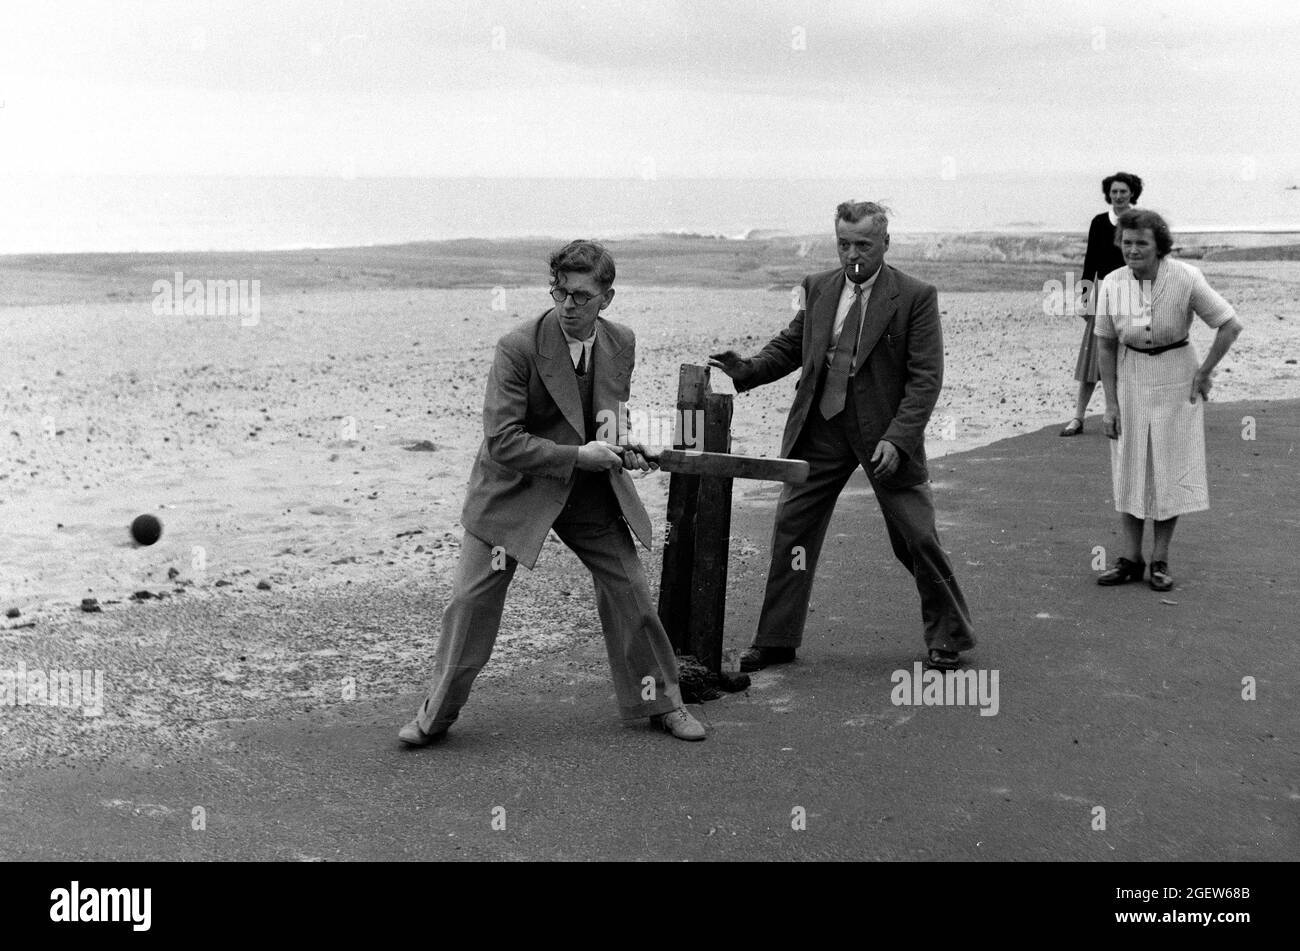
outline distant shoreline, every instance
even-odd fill
[[[96,302],[120,304],[152,302],[158,281],[170,287],[192,280],[254,281],[262,298],[316,291],[355,294],[398,290],[543,288],[547,280],[546,258],[563,239],[536,237],[524,239],[463,239],[334,248],[239,252],[106,252],[0,255],[0,305],[4,308]],[[661,234],[627,239],[601,237],[615,256],[619,287],[746,288],[787,292],[810,273],[838,266],[833,234],[767,236],[742,240]],[[970,232],[894,233],[889,260],[909,273],[948,291],[1042,291],[1045,282],[1080,268],[1087,238],[1083,233]],[[1206,232],[1176,232],[1174,255],[1198,264],[1300,262],[1300,232]],[[512,302],[505,313],[524,313]]]
[[[424,249],[436,250],[472,244],[488,247],[516,245],[551,245],[570,240],[570,236],[527,235],[523,236],[487,237],[470,236],[396,242],[295,245],[270,248],[214,249],[163,248],[121,251],[31,251],[0,254],[0,262],[64,259],[96,259],[175,255],[190,256],[284,255],[318,252],[376,252]],[[823,242],[831,240],[829,233],[804,233],[753,229],[743,235],[735,236],[684,231],[667,231],[624,234],[594,234],[592,239],[610,243],[687,242],[712,242],[737,246],[756,245],[773,242]],[[907,244],[923,241],[957,241],[988,238],[1037,239],[1067,241],[1086,238],[1085,230],[1039,229],[1026,227],[954,231],[917,229],[893,231],[891,235],[896,242]],[[1172,229],[1175,239],[1233,238],[1232,241],[1212,242],[1194,239],[1193,246],[1200,247],[1213,243],[1231,247],[1261,247],[1261,239],[1289,238],[1291,243],[1300,244],[1300,228],[1231,227]]]
[[[941,235],[1039,236],[1086,235],[1089,220],[1106,208],[1093,177],[1073,174],[968,174],[949,180],[918,177],[735,179],[620,178],[616,179],[380,178],[264,178],[168,176],[17,177],[0,174],[7,200],[6,229],[0,236],[0,254],[65,253],[221,253],[331,251],[453,241],[554,241],[582,236],[614,241],[713,240],[738,245],[757,240],[820,237],[830,233],[835,205],[849,197],[874,197],[890,208],[894,236],[929,240]],[[1194,241],[1201,235],[1300,235],[1300,190],[1286,190],[1292,179],[1242,181],[1154,171],[1143,200]]]

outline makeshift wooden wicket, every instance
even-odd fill
[[[677,653],[693,655],[710,673],[721,674],[733,478],[754,478],[797,483],[807,479],[808,467],[805,461],[744,457],[730,454],[733,396],[711,392],[708,367],[685,364],[680,367],[677,403],[678,419],[674,448],[660,454],[661,467],[671,472],[658,614]],[[693,425],[702,415],[703,425]]]

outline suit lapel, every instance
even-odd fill
[[[609,434],[618,444],[633,441],[633,434],[626,429],[630,423],[623,400],[632,368],[633,352],[626,347],[620,335],[611,331],[609,324],[602,318],[597,321],[595,340],[593,346],[593,408],[597,416],[598,433],[607,418],[600,415],[607,412],[618,415],[614,434]],[[648,550],[653,546],[653,535],[651,522],[631,477],[626,470],[609,473],[610,482],[624,518],[631,530]]]
[[[835,319],[846,278],[842,269],[827,275],[816,302],[814,312],[808,316],[811,324],[810,351],[809,356],[812,360],[814,373],[821,373],[826,363],[826,356],[834,329]]]
[[[584,438],[585,430],[581,400],[571,355],[554,309],[542,319],[538,355],[538,371],[553,400],[580,439]]]
[[[857,355],[852,372],[862,365],[897,311],[898,288],[890,267],[882,264],[881,271],[874,285],[866,305]]]
[[[605,320],[601,318],[596,323],[596,336],[593,345],[593,366],[595,374],[593,382],[593,408],[600,424],[600,414],[604,411],[618,413],[621,409],[620,405],[624,382],[630,370],[627,351],[610,331]],[[616,420],[616,432],[625,429],[627,420]]]

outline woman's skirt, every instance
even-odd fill
[[[1116,510],[1140,518],[1164,519],[1209,508],[1204,435],[1204,402],[1199,397],[1195,403],[1189,402],[1192,382],[1200,363],[1191,345],[1152,356],[1136,352],[1120,344],[1118,349],[1117,382],[1121,436],[1110,442],[1113,490]]]
[[[1095,317],[1090,315],[1085,318],[1085,326],[1076,363],[1074,378],[1079,382],[1096,383],[1100,380],[1097,339],[1094,333]]]

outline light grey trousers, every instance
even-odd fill
[[[591,572],[617,700],[623,719],[633,719],[668,712],[682,705],[675,654],[661,623],[628,529],[621,520],[587,519],[567,508],[552,528]],[[468,532],[464,533],[451,599],[444,612],[430,689],[416,716],[425,733],[443,733],[457,718],[470,693],[474,679],[490,657],[501,620],[505,599],[518,562],[501,552],[494,558],[493,547]]]

